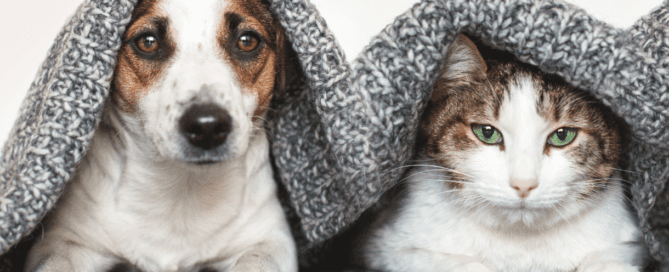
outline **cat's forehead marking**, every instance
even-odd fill
[[[589,115],[583,111],[587,107],[580,107],[581,100],[579,94],[565,83],[554,76],[544,74],[533,70],[528,67],[514,63],[494,63],[490,71],[487,76],[492,83],[499,85],[494,89],[498,89],[497,95],[503,98],[501,103],[492,103],[493,109],[492,116],[495,120],[499,120],[500,110],[504,103],[508,103],[516,95],[523,94],[532,96],[525,96],[527,102],[531,98],[533,105],[525,104],[525,109],[535,111],[527,112],[541,116],[545,120],[552,123],[557,123],[564,120],[575,119],[580,115]],[[520,90],[524,90],[524,92],[517,92]]]
[[[507,135],[517,139],[532,137],[541,137],[550,129],[550,125],[547,121],[544,116],[540,115],[537,107],[538,91],[534,79],[528,76],[521,76],[509,82],[508,90],[498,111],[498,123],[500,127]]]

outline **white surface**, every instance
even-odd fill
[[[402,14],[419,1],[417,0],[311,0],[327,23],[345,53],[346,57],[349,61],[355,59],[369,42],[371,38],[381,31],[398,16]],[[565,0],[582,8],[598,19],[620,28],[626,28],[631,26],[640,18],[662,4],[663,0]]]
[[[20,1],[0,0],[0,41],[0,104],[0,146],[3,145],[17,115],[21,102],[56,35],[67,19],[76,9],[81,0],[26,0]],[[410,8],[417,0],[311,0],[325,19],[343,49],[348,60],[354,59],[373,36],[378,33],[397,16]],[[629,27],[642,16],[661,4],[663,0],[571,0],[570,2],[582,7],[594,16],[617,27]]]
[[[379,33],[398,16],[410,9],[419,0],[310,0],[310,2],[316,6],[320,14],[325,20],[328,26],[335,36],[348,61],[355,59],[365,46],[369,44],[370,39]]]
[[[48,50],[56,36],[66,21],[74,12],[82,0],[25,0],[21,1],[5,0],[0,0],[0,51],[0,149],[3,146],[17,116],[20,105],[36,74],[38,69],[46,58]]]
[[[565,0],[584,9],[594,17],[598,19],[606,22],[618,28],[626,28],[631,26],[639,19],[663,3],[663,0],[617,0],[613,1],[609,0]]]

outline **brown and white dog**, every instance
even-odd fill
[[[286,45],[283,31],[269,10],[268,0],[140,0],[124,35],[113,80],[110,99],[86,157],[54,210],[44,222],[44,234],[30,251],[25,271],[297,271],[296,249],[285,217],[276,195],[276,187],[269,159],[269,145],[263,126],[264,115],[275,90],[282,90],[285,83]]]

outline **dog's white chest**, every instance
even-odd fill
[[[127,199],[120,203],[106,202],[106,214],[113,216],[97,220],[106,220],[104,225],[114,241],[106,247],[112,248],[140,265],[171,270],[196,263],[200,261],[227,257],[231,263],[250,246],[263,240],[275,228],[282,228],[283,215],[275,195],[275,186],[269,164],[265,162],[252,170],[250,177],[246,168],[255,166],[241,163],[222,170],[202,175],[199,181],[170,180],[169,176],[178,175],[173,173],[165,176],[165,182],[194,183],[172,191],[166,190],[162,192],[148,193],[143,196],[133,195],[130,191],[138,188],[126,188],[130,190],[117,197]],[[196,175],[193,173],[181,173],[185,175]]]
[[[218,260],[218,266],[231,265],[250,248],[276,236],[285,236],[290,244],[290,233],[281,208],[275,194],[276,188],[267,155],[267,143],[264,136],[251,143],[247,156],[222,166],[188,167],[183,169],[176,165],[166,164],[155,170],[155,165],[143,164],[130,154],[126,158],[126,165],[120,177],[105,174],[98,168],[90,167],[84,168],[68,193],[64,195],[54,223],[65,228],[57,231],[74,233],[77,241],[86,241],[87,247],[128,261],[147,271],[175,271],[209,260]],[[104,145],[98,145],[91,157],[113,169],[115,159],[102,154],[109,154]],[[96,143],[105,143],[99,137]]]

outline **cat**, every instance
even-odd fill
[[[368,268],[384,271],[543,271],[641,271],[648,254],[642,241],[641,232],[627,204],[618,168],[623,147],[623,124],[604,106],[581,90],[575,89],[556,76],[543,73],[536,68],[507,57],[484,56],[469,38],[460,34],[449,47],[431,98],[420,121],[416,161],[402,182],[405,188],[368,228],[363,236],[358,258]]]

